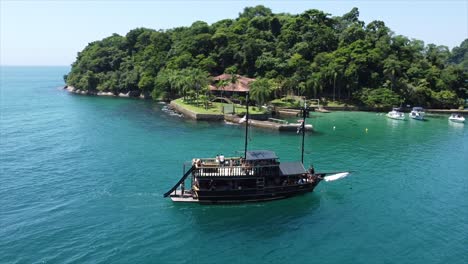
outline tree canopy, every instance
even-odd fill
[[[67,84],[83,90],[120,92],[137,91],[147,94],[152,94],[154,98],[172,98],[186,95],[191,91],[197,94],[207,86],[206,76],[212,76],[227,72],[260,79],[255,89],[260,101],[289,94],[318,98],[324,97],[339,100],[348,100],[364,104],[374,103],[373,99],[365,96],[388,98],[398,98],[398,103],[417,104],[428,107],[454,107],[459,105],[463,98],[468,98],[468,38],[451,51],[446,47],[433,44],[425,45],[422,41],[395,34],[381,21],[373,21],[367,24],[359,20],[359,10],[355,8],[341,16],[334,16],[315,9],[307,10],[300,14],[274,14],[267,6],[246,7],[236,19],[224,19],[210,25],[199,20],[187,27],[179,27],[163,31],[144,28],[133,29],[124,36],[115,34],[101,40],[90,43],[78,55],[69,74],[65,76]]]

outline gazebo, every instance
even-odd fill
[[[222,74],[213,78],[214,82],[212,85],[209,85],[209,89],[213,94],[218,95],[231,96],[235,93],[244,94],[250,90],[249,84],[256,80],[254,79],[239,75],[234,76],[230,74]],[[226,85],[219,85],[223,83]]]

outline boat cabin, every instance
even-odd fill
[[[194,167],[192,182],[196,191],[219,191],[242,190],[255,190],[278,186],[287,186],[307,183],[310,177],[301,162],[292,162],[280,163],[278,157],[273,151],[263,150],[256,150],[254,151],[247,151],[246,158],[239,157],[225,158],[221,156],[209,159],[197,159],[193,161]]]

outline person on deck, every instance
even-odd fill
[[[309,173],[311,174],[315,174],[315,170],[312,164],[309,169]]]

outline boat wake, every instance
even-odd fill
[[[346,177],[351,173],[347,172],[341,172],[343,173],[338,173],[326,176],[324,178],[325,181],[330,182],[328,181],[333,181],[341,179]]]

